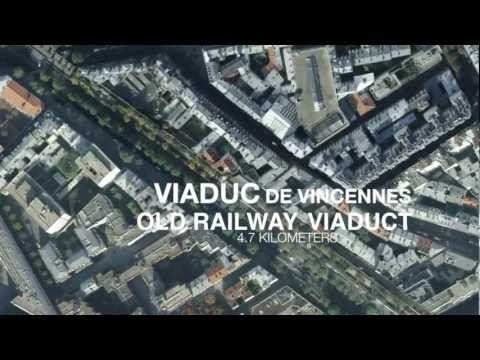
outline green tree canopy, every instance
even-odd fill
[[[247,245],[247,251],[248,251],[250,255],[255,255],[259,249],[259,247],[258,243],[253,242],[249,242]]]
[[[84,62],[87,56],[85,50],[81,49],[77,49],[73,51],[71,58],[73,63],[78,65]]]
[[[164,158],[160,152],[155,152],[153,155],[152,159],[157,165],[161,166],[165,164],[166,163],[166,159]]]
[[[339,315],[341,314],[341,310],[340,307],[334,304],[331,304],[328,308],[327,312],[328,312],[329,315]]]
[[[132,152],[125,149],[121,149],[119,153],[119,155],[121,159],[124,163],[128,164],[132,163],[133,159],[134,159],[134,155]]]
[[[52,77],[50,70],[46,69],[41,71],[39,77],[41,81],[46,82],[50,81]]]
[[[81,101],[80,96],[75,92],[70,92],[67,94],[67,98],[71,101],[77,103]]]
[[[104,126],[108,124],[110,124],[111,120],[111,116],[105,113],[102,113],[98,115],[98,118],[100,125]]]
[[[181,174],[181,170],[177,168],[173,168],[171,172],[171,175],[175,177],[179,177]]]
[[[21,79],[25,74],[25,72],[23,68],[18,66],[13,69],[13,77],[17,79]]]
[[[65,89],[66,88],[66,84],[65,84],[64,80],[58,77],[54,77],[52,81],[52,86],[54,90],[60,91]]]
[[[371,303],[367,305],[366,312],[367,315],[379,315],[379,312],[377,308],[374,304]]]
[[[23,228],[23,225],[21,223],[17,222],[16,221],[13,225],[13,229],[18,232],[19,230],[20,232]]]

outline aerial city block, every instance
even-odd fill
[[[478,113],[479,85],[479,45],[197,45],[193,46],[77,45],[1,45],[0,50],[0,315],[415,315],[478,314],[480,153]],[[224,195],[248,186],[259,194],[257,201],[246,201],[247,190],[234,201],[193,201],[190,196],[160,197],[165,189],[200,191],[206,182],[222,188]],[[309,203],[301,198],[309,190],[409,194],[400,201],[349,201],[332,197]],[[359,219],[368,214],[392,215],[384,224],[348,223],[347,218]],[[284,230],[245,227],[274,217]],[[199,220],[229,218],[230,226],[197,227]],[[288,201],[268,201],[268,193],[289,193]],[[324,224],[312,228],[311,219],[321,214]],[[396,215],[406,214],[404,225]],[[157,226],[145,226],[153,218]]]

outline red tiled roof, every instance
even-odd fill
[[[207,270],[207,275],[209,282],[214,282],[221,279],[227,275],[228,274],[228,270],[222,265],[217,265],[219,266],[214,267],[208,271]]]
[[[42,101],[28,91],[14,80],[8,80],[5,86],[1,92],[0,97],[5,100],[8,104],[17,110],[30,117],[35,117],[40,114],[43,109],[43,105]]]

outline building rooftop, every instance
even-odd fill
[[[454,204],[461,207],[464,203],[464,198],[467,191],[459,186],[451,185],[442,182],[436,181],[430,181],[426,183],[415,189],[415,193],[419,195],[433,199],[441,203],[445,204],[449,203]]]
[[[39,253],[42,260],[56,282],[59,283],[66,281],[70,277],[68,269],[65,264],[58,251],[50,240],[46,245],[39,249]]]
[[[68,223],[71,218],[59,204],[28,174],[24,172],[20,172],[17,176],[6,188],[9,192],[25,209],[28,214],[48,233],[52,234],[60,230]]]
[[[458,281],[450,287],[428,299],[424,302],[422,304],[426,309],[434,314],[437,314],[447,310],[453,306],[467,299],[471,296],[478,293],[478,277],[475,273],[466,278]]]
[[[261,123],[273,132],[275,136],[281,140],[283,140],[286,136],[297,128],[297,117],[295,104],[282,95],[280,95],[271,107],[262,118]]]
[[[324,313],[309,302],[288,286],[284,286],[264,300],[252,307],[250,313],[253,315],[320,315]]]
[[[86,250],[89,257],[93,257],[97,256],[107,250],[107,248],[100,236],[97,236],[94,230],[88,230],[82,226],[77,226],[74,231],[83,247]]]
[[[479,71],[479,45],[464,45],[464,48],[478,75]]]
[[[120,170],[96,145],[92,144],[91,148],[81,157],[75,160],[78,166],[82,169],[84,174],[92,180],[97,185],[102,188],[111,183],[120,172]]]
[[[6,101],[7,103],[18,111],[29,117],[34,118],[40,114],[43,110],[43,104],[41,100],[32,94],[18,83],[7,76],[3,77],[0,77],[0,98]]]
[[[375,250],[362,242],[356,234],[347,231],[340,228],[335,231],[337,235],[337,242],[348,250],[354,254],[359,257],[368,264],[373,267],[376,267],[377,261],[375,254]]]
[[[107,197],[101,194],[97,194],[80,211],[77,216],[85,226],[88,230],[89,229],[105,222],[108,215],[112,214],[114,210],[113,204],[111,202]]]
[[[295,79],[300,98],[297,104],[297,108],[299,121],[308,133],[312,136],[315,143],[320,144],[335,134],[348,126],[348,122],[339,108],[328,50],[326,47],[309,48],[297,49],[293,51],[293,56],[295,68]]]
[[[57,314],[57,311],[45,292],[25,257],[12,236],[2,218],[0,216],[0,260],[21,293],[12,303],[21,308],[29,314],[52,315]]]
[[[81,249],[69,257],[65,260],[65,263],[70,272],[77,272],[92,264],[92,261],[88,256],[87,252],[83,249]]]
[[[458,87],[454,78],[448,69],[440,75],[432,77],[429,81],[441,85],[443,81],[454,82],[445,93],[450,92],[452,96],[447,96],[447,103],[442,108],[434,104],[419,116],[405,99],[401,99],[384,110],[367,120],[363,126],[356,129],[330,145],[310,159],[310,166],[317,168],[333,178],[333,180],[346,187],[354,186],[363,187],[377,179],[383,174],[406,160],[411,156],[467,120],[471,117],[472,109],[465,95]]]

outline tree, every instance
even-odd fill
[[[71,152],[61,158],[57,165],[57,167],[60,172],[64,177],[68,179],[72,179],[76,176],[79,171],[79,168],[75,162],[77,156],[75,153]]]
[[[205,296],[204,300],[207,305],[211,305],[210,306],[215,304],[216,302],[216,298],[214,294],[209,294]]]
[[[248,251],[251,256],[252,254],[252,256],[256,254],[259,248],[259,247],[258,243],[253,242],[249,242],[247,245],[247,251]]]
[[[327,267],[323,266],[322,266],[318,269],[317,274],[318,278],[324,280],[326,280],[328,278],[329,270]]]
[[[207,178],[206,179],[210,177],[210,176],[209,172],[205,171],[201,171],[200,174],[203,178]]]
[[[98,115],[98,119],[101,126],[105,126],[111,123],[111,118],[108,114],[104,113],[102,113]]]
[[[231,238],[233,234],[233,231],[229,230],[226,230],[222,231],[224,235],[228,238]]]
[[[356,295],[352,297],[351,300],[354,304],[358,306],[362,305],[365,301],[365,298],[362,296]]]
[[[88,104],[87,107],[88,112],[93,116],[95,116],[99,113],[98,112],[94,105],[90,104]],[[100,124],[102,124],[101,121]]]
[[[39,86],[35,89],[36,93],[40,96],[43,96],[45,94],[47,89],[41,84],[39,84]]]
[[[148,139],[153,141],[153,139],[154,141],[156,137],[155,133],[151,132],[147,132],[146,135]]]
[[[71,58],[73,63],[78,65],[84,62],[87,56],[84,50],[82,49],[77,49],[73,51]]]
[[[13,229],[18,232],[19,230],[20,232],[23,228],[23,225],[21,223],[17,222],[16,221],[13,225]]]
[[[134,154],[131,152],[125,149],[121,149],[119,153],[119,155],[121,159],[124,163],[128,164],[132,163],[132,162],[134,158]]]
[[[127,205],[127,207],[132,215],[135,216],[137,216],[139,213],[139,208],[136,202],[132,201],[130,201]]]
[[[49,70],[42,70],[40,73],[39,77],[42,82],[49,82],[51,79],[52,78],[51,73]]]
[[[34,90],[38,89],[39,83],[39,82],[35,80],[31,80],[29,83],[29,86]]]
[[[247,287],[254,295],[258,294],[261,290],[261,288],[259,284],[255,280],[251,280],[247,282]]]
[[[152,159],[158,166],[162,166],[166,163],[166,159],[163,157],[161,153],[157,152],[155,152]]]
[[[117,122],[116,121],[114,130],[116,130],[118,134],[123,134],[125,131],[125,126],[121,123]],[[108,123],[107,126],[110,126]]]
[[[74,85],[78,85],[80,84],[80,80],[79,80],[78,76],[74,76],[70,78],[71,83]]]
[[[171,172],[171,175],[175,177],[179,177],[181,174],[181,170],[177,168],[173,168]]]
[[[17,79],[21,79],[25,74],[25,72],[22,67],[15,67],[13,71],[13,77]]]
[[[332,304],[328,307],[327,311],[329,315],[339,315],[341,314],[341,310],[340,307],[334,304]]]
[[[54,77],[52,81],[52,85],[53,89],[57,91],[61,91],[61,90],[65,89],[66,85],[64,81],[60,78],[58,77]]]
[[[75,92],[70,92],[67,94],[67,98],[71,101],[76,103],[80,102],[80,98],[78,94]]]
[[[147,147],[144,152],[146,156],[150,158],[151,159],[152,159],[155,153],[153,149],[151,147]]]
[[[171,164],[167,163],[165,165],[164,163],[163,170],[164,170],[169,173],[170,173],[173,167]],[[147,155],[148,157],[148,154]]]
[[[367,315],[379,315],[379,311],[378,310],[374,304],[371,303],[367,305],[366,312]]]

